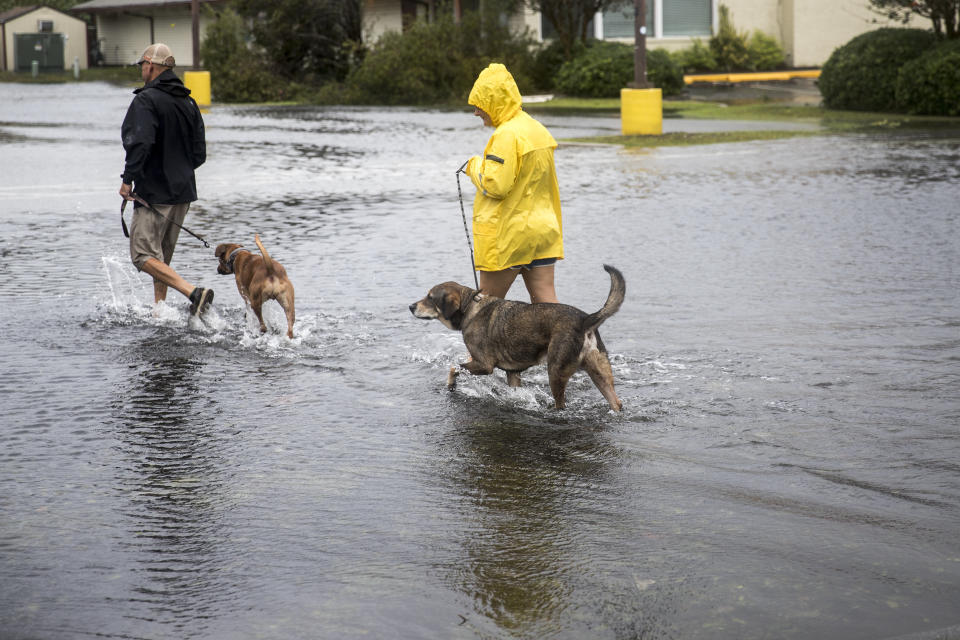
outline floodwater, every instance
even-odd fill
[[[627,302],[603,327],[625,411],[616,416],[582,373],[570,383],[567,410],[553,411],[543,366],[525,372],[523,388],[510,389],[502,373],[444,388],[446,370],[466,355],[458,334],[412,317],[407,306],[441,280],[473,281],[454,172],[490,135],[468,111],[215,107],[206,114],[209,160],[198,172],[200,199],[185,224],[214,244],[260,237],[297,287],[296,337],[288,341],[279,305],[267,303],[268,334],[260,335],[229,276],[218,276],[212,250],[183,233],[173,263],[188,280],[216,288],[215,307],[204,323],[187,319],[187,301],[176,294],[155,310],[149,280],[131,267],[119,221],[120,128],[130,90],[95,83],[54,86],[0,84],[0,372],[0,637],[13,640],[99,638],[169,639],[468,638],[681,639],[957,637],[960,625],[960,134],[914,131],[635,151],[606,146],[564,145],[557,152],[568,257],[556,267],[560,299],[590,311],[600,308],[610,285],[602,263],[617,265],[627,277]],[[616,119],[544,117],[557,138],[617,131]]]

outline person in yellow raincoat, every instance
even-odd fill
[[[495,62],[481,72],[470,93],[468,102],[486,126],[496,127],[482,155],[470,158],[464,170],[478,190],[474,199],[473,228],[476,267],[480,273],[478,281],[483,293],[498,297],[505,297],[517,275],[521,273],[532,302],[558,302],[554,284],[554,267],[556,260],[563,258],[561,207],[554,158],[557,143],[547,129],[523,110],[520,92],[513,77],[504,65]]]

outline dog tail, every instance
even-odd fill
[[[596,328],[606,320],[618,311],[625,297],[625,281],[621,272],[613,266],[608,265],[604,265],[604,269],[609,273],[611,280],[611,287],[607,299],[602,308],[598,311],[585,317],[583,323],[583,330],[586,332]]]
[[[264,264],[268,271],[273,272],[273,263],[271,258],[269,254],[261,242],[258,233],[255,236],[255,241],[262,255],[264,262]]]

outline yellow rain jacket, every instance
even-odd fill
[[[563,258],[561,207],[554,158],[557,143],[545,127],[521,109],[521,95],[513,77],[503,64],[494,63],[481,72],[469,96],[468,103],[483,110],[490,116],[495,129],[485,148],[483,156],[475,156],[470,159],[465,170],[477,189],[474,204],[473,226],[476,268],[483,271],[497,271],[544,258]]]

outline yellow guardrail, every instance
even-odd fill
[[[731,83],[744,82],[784,81],[796,78],[818,78],[821,70],[802,70],[800,71],[786,71],[742,73],[698,74],[684,75],[684,84],[691,84],[697,82],[727,82]]]

